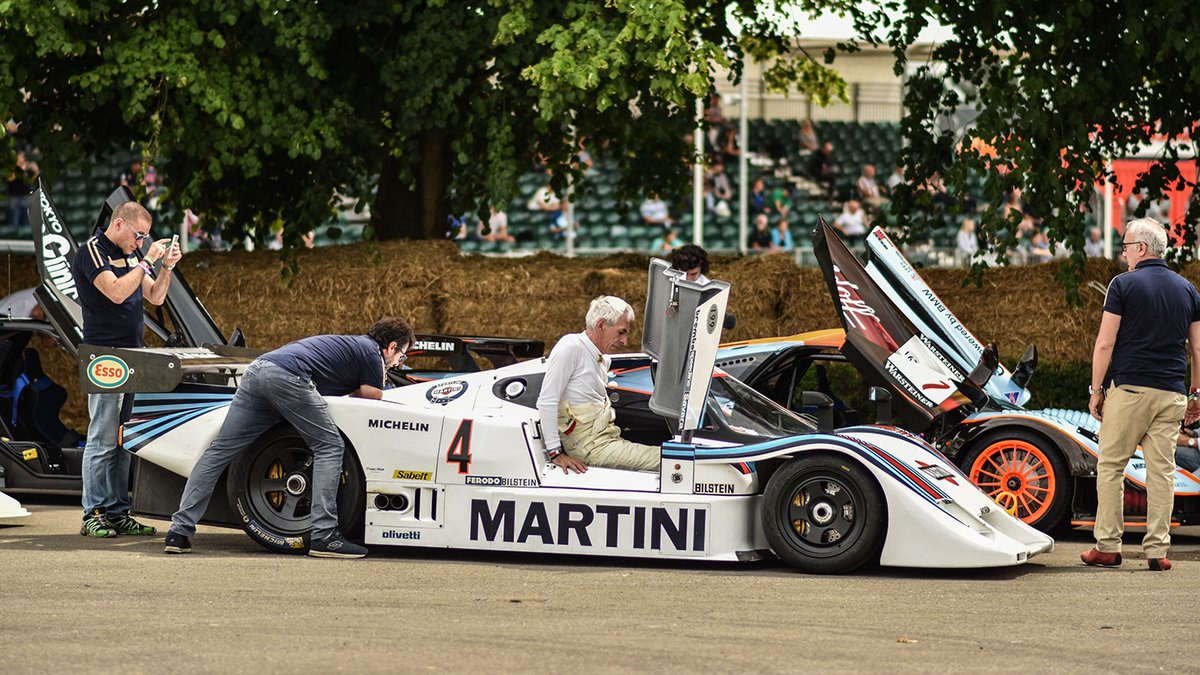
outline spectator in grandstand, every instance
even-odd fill
[[[961,265],[970,263],[971,259],[979,249],[979,243],[976,230],[976,222],[972,219],[968,218],[963,220],[959,231],[956,236],[956,248],[955,255],[957,263]]]
[[[833,227],[839,231],[844,238],[852,242],[858,242],[866,233],[866,222],[865,213],[857,200],[852,199],[843,204],[843,209],[833,223]]]
[[[789,184],[785,182],[776,187],[772,195],[771,203],[773,212],[780,218],[786,220],[792,205],[791,192],[791,188]]]
[[[728,176],[724,171],[724,165],[719,162],[712,164],[705,181],[705,204],[707,210],[722,218],[730,217],[731,213],[729,202],[733,195]]]
[[[224,250],[224,244],[221,238],[221,228],[219,224],[210,232],[201,223],[201,216],[190,209],[185,209],[183,220],[184,231],[188,233],[188,240],[190,248],[196,250]]]
[[[645,224],[667,229],[671,227],[673,223],[670,213],[669,205],[659,197],[658,193],[654,193],[642,203],[639,210]]]
[[[1101,231],[1099,227],[1091,227],[1088,232],[1088,237],[1084,245],[1084,251],[1086,256],[1091,257],[1104,257],[1104,243]]]
[[[836,180],[839,174],[839,169],[834,160],[834,144],[826,140],[819,149],[813,152],[808,165],[810,178],[823,186],[828,198],[832,199],[836,198]]]
[[[771,231],[771,251],[788,252],[794,250],[794,241],[788,226],[787,218],[779,218],[776,228]]]
[[[28,198],[34,187],[39,173],[39,167],[36,161],[28,158],[25,150],[18,150],[13,170],[7,177],[7,191],[9,199],[8,212],[8,222],[10,226],[28,226],[30,222],[28,216]]]
[[[1031,239],[1028,262],[1031,264],[1037,264],[1050,262],[1053,257],[1048,236],[1038,228],[1034,227]]]
[[[864,164],[861,174],[856,183],[856,191],[859,199],[867,208],[878,209],[888,200],[882,194],[880,187],[876,179],[876,170],[873,164]]]
[[[489,233],[485,235],[480,227],[480,238],[486,241],[495,242],[513,243],[517,240],[508,233],[508,221],[506,212],[498,210],[494,207],[491,207],[488,223]]]
[[[452,214],[447,217],[447,229],[446,238],[456,241],[467,240],[469,232],[467,225],[465,216],[460,217]]]
[[[676,231],[673,229],[665,229],[662,234],[654,239],[651,245],[651,252],[655,255],[666,255],[671,253],[678,244]]]
[[[903,173],[903,167],[898,163],[893,169],[892,174],[887,178],[886,185],[886,193],[890,195],[894,194],[895,189],[897,186],[905,181]]]
[[[749,215],[754,215],[771,212],[771,206],[766,195],[764,180],[761,178],[757,178],[752,182],[752,187],[748,195],[747,206]]]
[[[711,97],[709,103],[704,112],[704,119],[706,126],[706,132],[705,137],[707,154],[715,157],[720,155],[720,141],[724,122],[723,111],[721,106],[722,98],[720,94],[714,93]]]
[[[735,125],[731,123],[726,123],[721,128],[721,133],[718,140],[719,155],[718,156],[719,160],[728,165],[736,164],[740,158],[740,144],[737,135],[737,130]]]
[[[759,213],[755,216],[754,227],[747,237],[747,247],[754,251],[767,251],[772,250],[772,232],[769,228],[769,220],[766,213]]]
[[[816,151],[820,147],[820,143],[811,120],[806,118],[801,122],[799,136],[800,149],[806,154]]]
[[[684,272],[687,281],[703,284],[709,283],[708,275],[710,268],[710,264],[707,252],[700,246],[693,244],[686,244],[674,250],[670,254],[671,267]]]
[[[561,211],[561,201],[550,185],[547,183],[536,190],[527,204],[528,210],[542,212],[548,214],[548,220],[554,220],[558,218]]]

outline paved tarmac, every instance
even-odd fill
[[[377,548],[366,560],[332,560],[271,554],[237,531],[202,527],[192,555],[163,555],[162,536],[91,541],[78,535],[79,507],[72,500],[21,499],[34,515],[0,524],[0,673],[84,672],[750,672],[1086,672],[1197,671],[1198,619],[1192,589],[1200,588],[1200,527],[1175,532],[1174,571],[1148,572],[1135,534],[1127,539],[1124,567],[1114,571],[1080,565],[1077,554],[1091,545],[1088,531],[1059,541],[1055,551],[1021,567],[968,572],[874,569],[851,576],[822,577],[797,574],[775,563],[673,565],[591,558]]]

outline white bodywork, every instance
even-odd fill
[[[0,492],[0,519],[20,518],[28,516],[32,514],[20,504],[17,500]]]
[[[1015,565],[1052,548],[1053,540],[1005,514],[947,461],[918,438],[894,429],[859,427],[836,434],[813,434],[771,439],[750,446],[707,440],[698,433],[692,444],[666,444],[660,473],[598,469],[567,475],[546,462],[535,408],[504,399],[520,397],[521,383],[544,372],[544,362],[537,360],[463,377],[388,390],[381,401],[328,397],[329,411],[363,467],[366,483],[365,542],[369,544],[508,550],[656,558],[746,560],[759,558],[769,549],[761,525],[763,485],[750,463],[780,457],[799,457],[812,452],[839,453],[867,467],[884,492],[887,508],[887,532],[880,559],[884,565],[953,568]],[[185,476],[215,434],[227,408],[218,409],[175,427],[138,451],[140,457]]]

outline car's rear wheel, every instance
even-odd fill
[[[237,459],[230,468],[228,483],[228,495],[235,514],[241,519],[245,531],[255,541],[269,550],[281,552],[303,552],[307,547],[311,529],[312,453],[301,436],[291,428],[278,428],[267,433]],[[363,473],[352,451],[348,448],[344,455],[338,493],[338,508],[339,526],[346,537],[355,538],[361,536],[362,519],[365,512],[365,486]]]
[[[1044,532],[1052,533],[1060,529],[1068,520],[1068,513],[1072,499],[1072,482],[1065,461],[1048,440],[1035,434],[1014,429],[989,435],[972,445],[963,457],[961,465],[971,481],[1002,507],[1026,523]]]
[[[765,490],[762,504],[764,532],[773,551],[788,565],[806,572],[824,574],[847,573],[878,558],[887,529],[886,505],[881,489],[869,471],[852,459],[835,453],[796,457],[788,461],[772,476]]]

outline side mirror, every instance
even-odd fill
[[[1036,345],[1030,345],[1021,359],[1015,368],[1011,380],[1013,384],[1022,389],[1026,388],[1033,375],[1038,364],[1038,357]]]
[[[815,408],[815,414],[818,424],[818,431],[827,432],[834,430],[833,399],[824,393],[813,391],[803,391],[801,397],[801,402],[804,409]]]
[[[882,387],[874,386],[869,389],[868,398],[869,400],[876,403],[876,424],[892,426],[892,395],[888,390]]]

